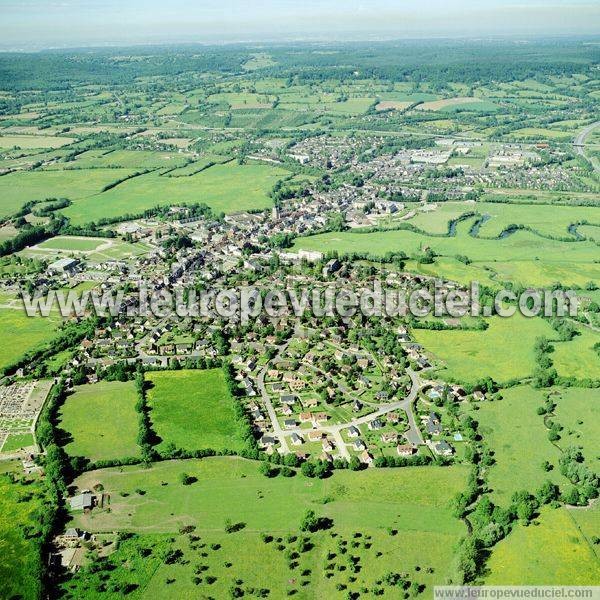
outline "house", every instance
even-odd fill
[[[294,419],[287,419],[285,420],[284,421],[284,427],[288,429],[296,427],[296,420]]]
[[[356,451],[361,451],[366,450],[366,445],[362,439],[358,438],[353,443],[353,449]]]
[[[313,420],[313,416],[311,412],[304,412],[300,413],[299,418],[301,423],[310,422]]]
[[[329,419],[327,413],[323,412],[319,412],[317,413],[313,413],[313,420],[317,422],[325,422]]]
[[[79,538],[84,536],[84,534],[79,530],[75,528],[68,528],[62,537],[67,540],[78,540]]]
[[[375,397],[376,400],[386,400],[389,398],[389,394],[387,391],[383,390],[376,392]]]
[[[323,432],[319,431],[316,431],[312,430],[314,431],[309,431],[308,435],[308,439],[310,442],[314,442],[319,441],[321,440],[323,436]]]
[[[444,440],[441,440],[433,445],[434,450],[438,455],[447,456],[451,456],[454,452],[454,448]]]
[[[397,443],[398,439],[398,433],[396,432],[386,432],[381,435],[381,441],[384,443]]]
[[[416,449],[416,447],[412,444],[401,444],[403,445],[398,445],[396,450],[397,450],[398,455],[403,456],[411,456],[415,453]]]
[[[94,502],[94,497],[90,492],[85,492],[73,497],[69,499],[69,502],[71,510],[81,510],[92,509]]]
[[[362,403],[358,400],[354,400],[353,404],[352,405],[352,410],[355,412],[359,412],[362,408],[363,407]]]
[[[333,451],[334,447],[333,443],[328,439],[326,438],[322,440],[322,445],[323,451],[328,452],[329,452]]]
[[[292,406],[296,401],[296,396],[292,395],[285,395],[280,397],[280,402],[285,405]]]
[[[365,450],[360,454],[359,458],[361,462],[361,463],[365,464],[370,465],[373,463],[373,456],[366,450]]]
[[[292,444],[297,446],[302,444],[303,442],[303,438],[299,435],[296,433],[292,433],[291,438],[291,442]]]
[[[341,263],[336,259],[330,259],[326,264],[324,268],[323,266],[323,276],[327,276],[331,275],[336,272],[341,268]]]
[[[260,441],[261,445],[262,445],[266,447],[271,447],[275,445],[276,445],[277,441],[274,437],[266,435],[263,435]]]
[[[396,424],[399,423],[400,419],[400,415],[396,412],[392,412],[387,414],[387,419],[388,423],[392,424]]]
[[[382,428],[383,426],[382,422],[378,419],[374,419],[368,423],[368,428],[371,430],[378,430]]]
[[[317,398],[310,398],[302,400],[302,405],[306,408],[313,408],[319,405],[319,401]]]
[[[281,409],[282,414],[285,416],[291,416],[293,413],[293,411],[289,405],[283,405]]]
[[[473,394],[473,396],[474,400],[478,401],[482,401],[486,399],[486,398],[485,394],[481,391],[480,390],[476,390]]]
[[[426,416],[425,425],[428,434],[433,435],[438,435],[442,433],[442,427],[441,423],[440,418],[435,412],[432,412],[427,418]]]
[[[59,275],[66,274],[71,276],[76,273],[80,265],[79,259],[69,258],[64,258],[51,263],[47,268],[47,272],[50,274],[54,274]]]
[[[348,437],[353,438],[359,437],[360,435],[360,431],[354,426],[350,426],[348,429]]]

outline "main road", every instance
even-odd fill
[[[573,144],[576,153],[588,160],[596,172],[600,172],[600,161],[595,157],[588,157],[585,153],[585,139],[598,127],[600,127],[600,121],[598,121],[589,125],[579,132],[574,141]]]

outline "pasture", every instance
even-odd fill
[[[554,412],[556,419],[563,427],[559,444],[563,448],[570,446],[580,446],[586,460],[590,467],[597,472],[600,466],[600,441],[598,435],[598,424],[600,417],[600,388],[573,388],[560,389],[560,395],[552,398],[556,404]]]
[[[217,597],[226,597],[232,578],[240,578],[249,585],[271,589],[273,597],[283,597],[289,588],[298,588],[298,598],[337,597],[336,584],[349,581],[347,568],[334,569],[334,577],[325,578],[327,562],[346,564],[347,560],[336,549],[340,540],[346,540],[349,554],[357,556],[360,563],[352,588],[370,587],[387,572],[410,572],[410,577],[429,587],[443,581],[451,569],[453,546],[465,530],[463,524],[452,517],[447,501],[448,494],[454,494],[464,486],[467,471],[461,467],[438,468],[371,469],[361,472],[337,471],[326,480],[309,480],[300,475],[290,478],[266,478],[258,472],[258,463],[234,457],[217,457],[200,460],[170,461],[154,464],[150,468],[128,467],[87,472],[75,481],[80,488],[102,484],[110,496],[110,512],[98,509],[89,515],[73,514],[73,525],[95,532],[122,530],[139,532],[144,540],[149,534],[176,533],[182,525],[195,526],[194,534],[200,537],[208,554],[202,559],[216,579],[210,591]],[[297,534],[302,517],[307,508],[333,520],[333,530],[310,535],[312,548],[300,554],[297,567],[288,568],[286,554],[277,548],[278,541],[264,543],[259,535],[267,534],[286,539],[288,534]],[[162,598],[194,597],[193,560],[190,565],[160,565],[149,580],[142,575],[139,597],[145,597],[146,589],[160,590]],[[223,530],[226,519],[245,525],[239,532],[227,534]],[[175,542],[187,556],[194,557],[187,541],[180,538]],[[300,573],[307,568],[313,572],[306,586],[299,586]],[[184,488],[178,479],[183,471],[196,479]],[[324,560],[328,552],[335,552],[339,556]],[[392,588],[388,588],[386,597],[394,597]],[[295,543],[283,542],[292,551]]]
[[[27,448],[36,445],[32,433],[11,433],[7,438],[3,445],[0,449],[1,452],[11,452],[19,450],[23,448]]]
[[[489,324],[488,329],[481,331],[469,331],[453,330],[439,331],[420,329],[414,329],[412,333],[416,341],[443,363],[444,367],[438,374],[443,377],[449,377],[462,381],[473,382],[488,375],[500,383],[516,378],[523,378],[531,375],[535,367],[533,348],[536,338],[542,336],[551,337],[553,331],[545,321],[539,318],[525,318],[517,312],[513,317],[506,318],[494,317],[486,319]]]
[[[105,460],[137,456],[140,452],[136,442],[138,430],[138,415],[135,410],[137,395],[132,382],[108,382],[102,381],[95,384],[77,386],[72,394],[68,396],[60,410],[60,419],[59,426],[66,434],[68,442],[64,448],[70,456],[82,456],[92,461]]]
[[[6,473],[13,470],[12,463],[4,463],[0,477],[0,550],[3,558],[0,564],[0,598],[21,598],[25,600],[37,600],[41,593],[41,580],[42,560],[38,537],[24,536],[24,530],[35,531],[43,501],[38,482],[26,484],[12,483]]]
[[[10,340],[10,343],[3,343],[0,347],[0,369],[9,365],[24,355],[27,351],[36,349],[53,338],[60,319],[54,316],[46,317],[28,317],[20,303],[17,308],[0,308],[0,340]]]
[[[103,217],[113,217],[128,214],[137,214],[158,205],[205,203],[216,212],[232,212],[260,208],[266,208],[272,204],[268,194],[277,181],[289,173],[285,170],[261,164],[241,165],[228,163],[214,166],[192,176],[179,178],[162,176],[155,172],[133,178],[101,194],[83,198],[61,211],[72,220],[75,225],[97,220]]]
[[[484,582],[489,585],[597,585],[600,578],[600,563],[591,545],[582,534],[571,514],[575,512],[561,507],[560,509],[544,509],[538,520],[539,524],[532,524],[527,527],[519,526],[495,548],[488,563],[489,573]]]
[[[209,370],[186,370],[148,373],[146,378],[150,386],[148,392],[148,404],[151,409],[150,415],[155,432],[162,440],[159,450],[170,443],[181,449],[192,450],[204,448],[242,450],[245,446],[242,427],[235,417],[233,400],[227,387],[224,374],[220,368]]]
[[[73,138],[52,136],[36,135],[0,135],[0,148],[4,149],[8,149],[16,147],[23,149],[37,149],[58,148],[70,144],[75,141]]]
[[[506,508],[509,504],[514,492],[524,490],[534,493],[547,478],[558,484],[567,484],[558,471],[558,459],[561,452],[547,439],[547,431],[542,417],[536,413],[537,408],[543,405],[545,400],[543,393],[528,386],[519,386],[502,390],[503,400],[477,403],[478,411],[471,408],[468,412],[479,424],[479,429],[488,447],[494,450],[495,463],[489,470],[487,478],[491,493],[491,500]],[[556,467],[550,472],[543,471],[542,463],[547,460]]]
[[[600,356],[596,350],[593,349],[594,345],[600,342],[600,334],[595,331],[585,327],[578,327],[579,334],[571,340],[567,342],[554,342],[554,351],[551,356],[554,365],[559,375],[581,379],[600,379]]]
[[[0,177],[0,217],[5,217],[18,211],[26,201],[65,197],[75,201],[98,194],[107,185],[121,178],[133,173],[133,171],[118,169],[93,169],[89,170],[57,170],[16,172]],[[94,204],[98,201],[94,199],[89,203]]]

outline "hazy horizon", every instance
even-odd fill
[[[529,0],[507,3],[500,0],[488,0],[485,5],[473,0],[456,0],[451,2],[439,0],[406,1],[376,0],[367,1],[313,0],[269,0],[251,4],[237,0],[228,0],[220,3],[173,0],[166,5],[158,0],[132,0],[125,5],[115,0],[21,0],[6,0],[1,3],[0,46],[1,50],[28,50],[92,46],[149,44],[308,41],[326,41],[444,37],[595,35],[600,32],[600,4],[578,0],[556,0],[549,6],[542,0]]]

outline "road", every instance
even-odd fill
[[[418,393],[423,386],[421,379],[412,369],[408,368],[407,373],[411,379],[412,385],[408,394],[404,399],[394,402],[379,404],[375,411],[342,424],[320,425],[318,430],[330,435],[334,438],[336,446],[340,455],[349,460],[351,456],[341,434],[342,430],[347,429],[353,426],[365,425],[376,419],[396,410],[402,410],[406,413],[408,422],[408,429],[404,434],[408,442],[415,445],[420,445],[424,443],[422,436],[414,415],[413,406]],[[257,376],[257,385],[272,425],[272,432],[268,432],[278,439],[281,445],[281,453],[289,453],[289,446],[286,438],[294,433],[301,435],[306,435],[308,430],[301,427],[282,429],[264,382],[266,372],[268,368],[268,363],[260,371]],[[279,358],[288,346],[289,342],[280,347],[275,358]]]
[[[573,144],[576,153],[583,157],[591,163],[596,172],[600,172],[600,161],[595,157],[588,157],[585,153],[585,139],[598,127],[600,127],[600,120],[583,129],[576,137]]]

